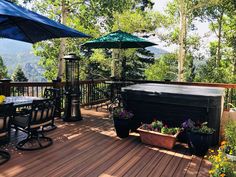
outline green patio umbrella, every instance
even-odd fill
[[[157,44],[150,42],[144,39],[133,35],[129,33],[124,32],[120,30],[113,32],[101,37],[87,42],[82,45],[82,47],[95,48],[114,48],[118,49],[137,48],[143,48],[155,45],[157,45]],[[122,66],[124,66],[126,62],[125,60],[122,60]],[[126,73],[125,72],[124,67],[122,73]],[[121,74],[123,75],[125,74]]]
[[[87,42],[82,45],[82,47],[97,48],[115,48],[119,49],[134,48],[144,48],[150,46],[157,45],[157,44],[150,42],[142,38],[140,38],[131,34],[119,30],[114,32],[113,32],[101,37]]]

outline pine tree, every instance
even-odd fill
[[[132,54],[134,55],[129,56],[126,61],[126,65],[124,69],[123,67],[123,72],[127,72],[122,74],[125,75],[125,79],[145,79],[144,71],[151,65],[154,63],[154,54],[149,51],[145,49],[138,49]]]
[[[19,65],[18,65],[15,70],[13,74],[12,75],[12,80],[14,81],[23,82],[21,81],[25,82],[23,81],[27,82],[28,80],[23,71],[21,66]]]
[[[4,63],[2,58],[0,55],[0,79],[7,78],[8,77],[8,73],[7,68]]]

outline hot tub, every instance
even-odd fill
[[[167,125],[170,127],[182,126],[181,125],[185,120],[190,119],[202,122],[207,121],[209,126],[215,129],[216,131],[213,138],[212,145],[218,144],[219,138],[220,120],[223,110],[223,103],[224,89],[222,88],[209,87],[191,86],[176,85],[166,84],[138,84],[125,87],[122,88],[122,96],[124,103],[124,107],[134,113],[134,118],[131,122],[131,129],[134,130],[138,128],[141,123],[151,123],[154,119],[163,121]]]

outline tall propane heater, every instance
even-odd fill
[[[65,91],[66,89],[65,96],[66,96],[65,103],[65,110],[63,118],[64,121],[77,121],[82,120],[80,108],[80,98],[79,79],[79,57],[72,53],[73,54],[71,54],[64,56],[65,61],[66,77],[66,84]]]

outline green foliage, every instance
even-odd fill
[[[156,29],[158,25],[158,17],[155,16],[155,13],[151,12],[145,12],[137,10],[135,11],[125,10],[122,14],[118,12],[114,13],[114,20],[113,31],[115,31],[119,29],[130,33],[137,32],[145,31],[147,32],[152,31]]]
[[[175,81],[177,78],[177,58],[176,54],[164,54],[166,55],[162,55],[160,58],[156,59],[155,63],[145,70],[145,75],[148,81],[149,80],[166,80],[164,79]]]
[[[205,134],[211,134],[215,132],[215,130],[214,129],[207,126],[207,122],[202,123],[200,126],[197,126],[191,129],[192,132],[200,133]]]
[[[152,128],[155,129],[162,129],[163,125],[164,124],[160,121],[153,121],[151,124]]]
[[[232,75],[232,68],[233,66],[227,61],[220,61],[221,65],[221,67],[216,67],[215,59],[213,58],[208,59],[205,64],[201,65],[198,69],[196,76],[195,81],[200,82],[219,83],[230,83],[235,77],[236,76]]]
[[[7,68],[4,63],[2,58],[0,55],[0,79],[7,78],[8,77],[8,73]]]
[[[174,127],[175,128],[170,128],[163,124],[162,121],[154,120],[156,121],[154,121],[150,124],[144,124],[141,126],[141,130],[142,129],[150,131],[154,131],[159,132],[165,134],[173,135],[180,131],[180,128]]]
[[[58,64],[59,42],[61,42],[57,39],[55,39],[54,38],[53,43],[49,42],[41,42],[34,45],[34,52],[36,56],[40,56],[40,58],[39,65],[45,69],[44,76],[47,80],[52,80],[56,78],[57,76],[58,68]]]
[[[210,6],[216,3],[218,1],[216,0],[175,0],[170,2],[169,2],[167,7],[166,14],[166,20],[162,21],[165,23],[164,26],[169,29],[168,30],[167,34],[163,35],[162,34],[162,38],[172,44],[177,44],[179,49],[178,50],[178,79],[179,81],[183,81],[185,72],[187,71],[186,66],[184,66],[185,61],[187,57],[187,52],[188,45],[187,40],[190,32],[194,30],[195,28],[192,22],[196,19],[197,15],[195,15],[194,11],[201,9],[205,7]]]
[[[100,36],[117,28],[118,21],[121,21],[121,26],[126,27],[126,31],[130,32],[137,27],[139,31],[147,28],[150,30],[155,30],[155,25],[153,21],[151,21],[151,17],[143,11],[147,8],[151,8],[153,4],[150,0],[140,0],[136,1],[132,0],[94,0],[66,0],[66,24],[70,26],[94,37]],[[39,65],[40,64],[45,70],[44,76],[49,80],[55,79],[57,74],[58,66],[58,60],[60,40],[57,39],[39,43],[34,46],[35,54],[41,57]],[[86,57],[82,58],[81,65],[82,72],[81,74],[82,78],[91,78],[91,75],[94,75],[94,78],[106,78],[110,67],[109,55],[107,56],[101,51],[93,53],[91,61]],[[47,0],[43,1],[38,1],[33,4],[33,9],[57,21],[60,21],[62,12],[61,9],[61,5],[62,1],[56,0]],[[79,49],[79,45],[85,41],[85,39],[67,39],[66,49],[66,53],[73,51],[78,54],[80,53]],[[92,65],[92,70],[98,69],[98,72],[91,74],[88,71]],[[100,60],[102,55],[105,59]],[[94,59],[98,56],[98,60]],[[137,26],[134,28],[133,24]]]
[[[180,12],[185,12],[186,18],[186,35],[183,41],[185,46],[184,49],[186,53],[184,64],[184,79],[189,82],[215,82],[232,83],[236,82],[236,36],[236,17],[235,12],[236,8],[234,0],[176,0],[169,2],[164,14],[151,11],[153,4],[151,0],[66,0],[66,25],[70,26],[94,37],[95,38],[115,30],[120,29],[132,33],[149,34],[161,27],[165,27],[165,32],[156,35],[169,44],[180,45]],[[178,62],[178,54],[168,54],[156,59],[153,65],[154,59],[148,51],[139,49],[129,49],[124,52],[122,58],[126,60],[126,79],[141,79],[156,80],[177,80]],[[111,50],[95,50],[87,52],[82,56],[81,63],[81,79],[100,79],[109,78],[111,70],[110,67],[112,61]],[[45,70],[44,76],[49,80],[55,79],[58,72],[58,59],[60,44],[60,40],[56,39],[39,43],[34,46],[35,54],[41,58],[39,63]],[[49,0],[39,1],[25,0],[34,10],[57,21],[61,21],[62,14],[61,5],[63,0]],[[210,57],[201,52],[201,37],[192,34],[196,28],[193,24],[194,20],[198,20],[211,22],[210,23],[210,28],[220,41],[215,41],[210,44]],[[89,39],[76,39],[67,39],[66,49],[66,53],[73,52],[80,54],[79,45]],[[220,62],[216,63],[218,58],[220,58]],[[220,56],[218,54],[220,48]]]
[[[193,120],[190,119],[186,120],[186,121],[182,123],[182,126],[185,130],[197,133],[208,134],[212,134],[216,131],[214,129],[207,126],[208,123],[206,122],[201,123],[192,121]]]
[[[174,135],[181,130],[178,128],[169,128],[165,126],[161,128],[161,133],[165,134]]]
[[[108,51],[100,49],[95,49],[91,55],[87,54],[85,54],[90,56],[84,57],[83,57],[80,63],[81,69],[80,76],[82,80],[93,79],[107,79],[110,77],[111,63],[112,59],[111,61],[110,53]]]
[[[234,121],[230,121],[226,124],[225,131],[225,138],[227,142],[227,144],[231,146],[236,148],[236,135],[235,137],[236,129],[236,122]]]
[[[125,68],[123,67],[124,70],[126,70],[125,76],[126,74],[126,79],[145,79],[145,77],[144,73],[145,69],[149,67],[150,65],[154,63],[154,55],[147,50],[145,49],[128,49],[130,50],[125,50],[126,63],[126,67]]]
[[[25,75],[23,71],[21,66],[19,65],[18,65],[15,70],[13,74],[12,75],[12,80],[16,82],[21,82],[24,81],[22,82],[28,81],[28,80]]]

